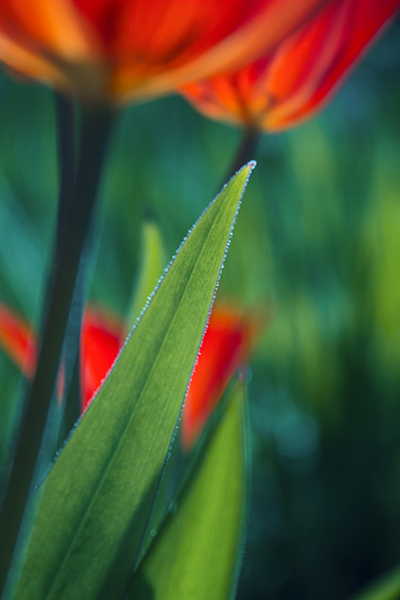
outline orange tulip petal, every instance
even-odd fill
[[[0,302],[0,344],[5,352],[14,363],[24,374],[28,378],[32,378],[35,372],[37,356],[37,342],[36,337],[28,323],[3,303]]]
[[[29,0],[29,7],[24,0],[1,1],[0,6],[0,27],[2,32],[28,50],[35,51],[40,55],[56,54],[65,59],[76,59],[81,60],[92,56],[98,49],[94,36],[70,0]]]
[[[72,84],[64,72],[60,70],[47,60],[43,59],[38,55],[22,47],[12,40],[0,32],[0,57],[8,67],[15,71],[16,77],[27,77],[33,79],[52,82],[60,89],[67,89]]]

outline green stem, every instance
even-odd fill
[[[60,444],[65,439],[79,417],[81,408],[80,397],[80,381],[79,352],[84,293],[83,289],[85,271],[83,258],[79,267],[67,329],[67,343],[64,348],[64,363],[65,385],[63,401],[65,405],[63,420],[59,437]],[[58,261],[64,235],[65,226],[67,222],[74,190],[76,163],[75,110],[73,99],[60,94],[56,93],[55,98],[58,150],[60,170],[60,178],[58,216],[58,226],[56,252]]]
[[[240,168],[254,158],[254,154],[261,136],[260,130],[249,128],[244,130],[241,142],[235,157],[228,171],[226,181],[230,179]]]
[[[96,203],[105,154],[111,128],[112,113],[108,108],[83,108],[81,129],[80,152],[74,189],[70,210],[66,220],[57,267],[55,271],[52,291],[42,337],[39,359],[35,376],[29,394],[23,419],[18,438],[14,460],[0,516],[0,529],[2,536],[0,566],[0,596],[3,591],[17,540],[20,525],[32,484],[36,462],[57,377],[67,323],[82,252]]]
[[[58,153],[60,169],[60,180],[58,210],[57,252],[60,253],[65,225],[67,221],[74,189],[76,152],[75,119],[74,103],[72,99],[56,93],[55,100],[57,131]]]

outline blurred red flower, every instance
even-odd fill
[[[123,338],[121,341],[121,333],[123,330],[123,322],[118,317],[110,316],[110,311],[106,311],[93,306],[86,309],[83,316],[82,327],[80,360],[81,376],[81,384],[82,410],[86,409],[96,391],[100,386],[114,362],[123,343]]]
[[[329,2],[296,32],[284,39],[272,52],[268,50],[262,57],[238,70],[222,72],[210,78],[186,85],[182,89],[182,93],[199,111],[212,118],[233,122],[254,130],[277,131],[297,124],[311,116],[327,102],[388,22],[400,6],[400,0],[337,0]]]
[[[36,366],[37,356],[37,339],[28,322],[13,311],[4,303],[0,302],[0,345],[5,352],[28,379],[33,378]]]
[[[0,4],[0,60],[20,74],[47,82],[64,91],[72,91],[89,100],[122,102],[137,98],[146,98],[170,92],[180,84],[207,76],[227,67],[233,68],[259,54],[265,49],[270,50],[314,13],[327,0],[231,0],[225,3],[214,0],[128,0],[29,0],[2,0]]]
[[[265,323],[264,316],[256,311],[251,315],[231,306],[217,304],[213,309],[210,317],[208,327],[205,333],[188,391],[182,416],[181,432],[183,449],[188,450],[194,446],[208,420],[218,403],[230,380],[239,367],[247,363],[255,342],[263,328]]]
[[[23,75],[50,82],[60,89],[72,90],[89,99],[108,99],[124,101],[133,97],[147,97],[169,92],[179,84],[211,73],[250,58],[265,48],[271,48],[283,37],[290,33],[322,4],[323,0],[235,0],[226,3],[213,0],[154,0],[150,3],[140,0],[31,0],[28,4],[22,0],[2,0],[0,7],[0,60]]]
[[[323,4],[322,0],[232,0],[228,3],[214,0],[154,0],[150,3],[143,0],[32,0],[28,4],[22,0],[2,0],[0,7],[0,60],[23,75],[49,82],[63,90],[73,91],[88,99],[122,101],[135,97],[147,97],[169,92],[179,84],[237,64],[256,55],[264,48],[271,48],[293,30]]]
[[[256,338],[262,329],[264,320],[257,312],[251,316],[236,308],[226,305],[217,305],[213,310],[202,343],[197,364],[194,371],[188,392],[182,417],[182,443],[185,450],[189,450],[195,443],[233,375],[240,365],[244,364],[248,359]],[[93,306],[86,309],[83,317],[81,343],[81,373],[82,411],[86,409],[96,391],[100,386],[114,362],[122,345],[120,333],[124,331],[122,319],[110,316],[110,312]],[[37,349],[35,336],[26,322],[7,306],[0,302],[0,344],[8,355],[27,378],[33,377],[36,365]]]

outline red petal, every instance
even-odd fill
[[[106,311],[92,307],[86,309],[82,324],[81,347],[81,384],[83,409],[85,409],[91,398],[106,376],[114,361],[120,348],[120,334],[122,327],[121,323],[110,315],[110,311]],[[36,336],[27,322],[4,304],[0,302],[0,344],[4,350],[26,377],[33,378],[37,362],[37,341]],[[57,384],[58,397],[62,397],[65,376],[64,362],[62,362]]]
[[[264,321],[259,315],[250,317],[242,312],[231,307],[225,306],[216,306],[212,311],[209,322],[200,350],[198,359],[189,388],[182,416],[182,443],[185,450],[189,450],[196,442],[203,428],[219,401],[225,389],[236,370],[248,360],[256,335],[263,329]]]
[[[360,60],[388,21],[400,7],[400,0],[386,0],[366,2],[362,0],[343,0],[340,7],[335,7],[336,11],[326,9],[319,19],[314,28],[307,28],[310,39],[308,51],[306,55],[306,60],[312,60],[312,56],[322,52],[319,49],[323,43],[319,35],[317,27],[321,29],[331,27],[326,36],[331,39],[332,49],[330,58],[328,53],[314,62],[317,67],[312,75],[312,68],[307,75],[306,64],[301,66],[305,83],[299,94],[287,98],[286,103],[278,104],[276,112],[272,111],[271,115],[267,122],[267,127],[271,130],[281,129],[297,123],[311,116],[327,102]],[[297,49],[296,43],[284,62],[286,68]]]
[[[282,40],[274,52],[268,52],[261,58],[232,73],[222,73],[209,79],[195,82],[182,88],[183,93],[196,108],[208,116],[270,131],[278,130],[296,124],[312,115],[327,100],[362,56],[368,46],[400,7],[400,0],[386,0],[366,2],[362,0],[339,0],[328,3],[296,32]]]
[[[37,356],[37,341],[34,333],[28,323],[3,303],[0,302],[0,343],[6,353],[15,364],[24,374],[28,378],[32,378],[35,372]]]
[[[81,348],[81,380],[82,398],[83,404],[82,409],[86,408],[96,390],[99,388],[111,367],[120,349],[120,333],[122,329],[122,323],[99,308],[90,307],[85,312],[82,325]]]
[[[323,4],[324,0],[233,0],[225,3],[214,0],[138,0],[30,0],[29,5],[23,0],[3,0],[0,4],[0,59],[10,67],[28,76],[51,82],[62,89],[71,90],[95,100],[124,101],[133,97],[145,98],[173,91],[177,85],[203,77],[227,68],[234,68],[265,50],[270,50],[294,31]]]

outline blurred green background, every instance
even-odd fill
[[[400,111],[400,25],[398,21],[374,48],[322,115],[291,131],[262,138],[255,157],[259,163],[246,192],[221,281],[219,296],[250,307],[263,302],[269,315],[269,325],[254,360],[250,390],[252,420],[253,480],[247,545],[238,592],[239,599],[303,600],[347,598],[374,577],[400,564]],[[92,261],[93,280],[88,294],[120,314],[126,312],[135,278],[142,219],[149,213],[156,217],[162,230],[168,255],[172,256],[186,233],[224,182],[240,140],[240,131],[201,117],[178,96],[124,109],[119,116],[103,188],[102,210],[95,225],[99,238],[97,259]],[[51,250],[56,211],[57,162],[52,91],[44,87],[22,84],[0,75],[0,297],[37,325],[46,266]],[[23,383],[9,359],[0,353],[0,449],[4,459],[11,422],[15,416]]]

